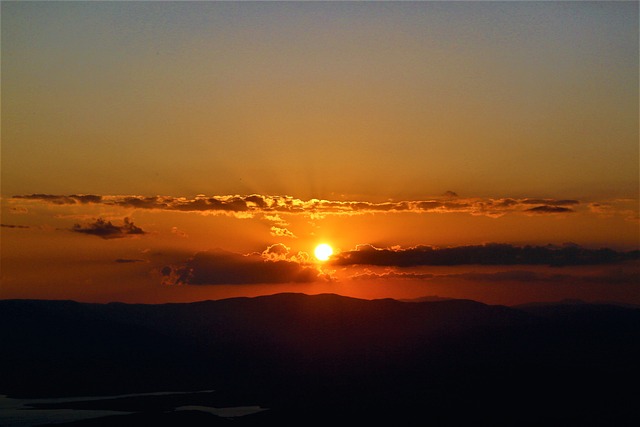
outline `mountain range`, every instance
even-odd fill
[[[490,423],[507,425],[620,425],[639,421],[636,405],[640,398],[640,308],[613,305],[566,302],[531,304],[512,307],[489,305],[469,300],[427,298],[409,302],[390,299],[366,300],[330,294],[310,295],[290,293],[257,297],[154,305],[113,303],[103,304],[37,300],[0,300],[0,393],[15,397],[93,396],[164,391],[216,390],[209,403],[218,407],[257,405],[268,410],[232,419],[235,425],[259,425],[277,422],[288,425],[340,422],[387,422],[392,424],[449,425]],[[164,413],[146,402],[131,414],[76,422],[68,425],[116,425],[127,421],[143,423],[163,418]],[[175,425],[206,425],[229,422],[226,418],[184,411],[164,415],[166,421]],[[57,404],[56,408],[105,408],[104,400],[82,405]]]

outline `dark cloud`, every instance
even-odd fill
[[[425,200],[375,202],[359,201],[336,201],[315,199],[303,200],[288,196],[248,195],[205,196],[199,195],[192,199],[180,197],[162,196],[116,196],[72,195],[68,196],[40,194],[14,196],[15,199],[38,200],[59,205],[96,203],[131,208],[216,213],[233,213],[246,217],[256,213],[273,215],[279,213],[297,213],[318,215],[329,214],[342,214],[350,215],[368,213],[387,212],[443,213],[456,212],[497,217],[513,212],[544,214],[552,214],[572,212],[573,208],[567,207],[578,205],[580,201],[563,199],[537,199],[531,198],[515,199],[511,198],[491,199],[468,198],[463,200],[454,192],[448,191],[442,197]]]
[[[639,258],[640,251],[624,252],[619,252],[609,249],[590,250],[573,244],[559,246],[526,246],[520,247],[507,244],[489,244],[483,245],[436,248],[429,246],[418,246],[404,249],[378,248],[368,245],[359,245],[356,250],[342,252],[333,256],[331,263],[335,265],[368,265],[405,267],[427,265],[548,265],[554,266],[573,265],[590,265],[610,263]]]
[[[85,234],[94,235],[106,239],[120,238],[137,235],[141,235],[146,233],[141,228],[134,225],[128,218],[124,218],[123,225],[120,226],[114,225],[112,223],[101,218],[98,218],[95,222],[85,225],[75,224],[71,230],[72,231]]]
[[[24,195],[14,196],[14,198],[20,199],[41,200],[50,202],[54,204],[73,204],[100,203],[102,200],[102,196],[96,195],[76,195],[62,196],[58,195],[38,194],[33,194],[31,195]]]
[[[23,225],[22,225],[4,224],[0,224],[0,227],[10,228],[17,229],[27,229],[31,227]]]
[[[139,259],[127,259],[119,258],[114,261],[117,263],[132,263],[145,262],[145,260]]]
[[[540,214],[569,213],[575,211],[570,208],[560,206],[552,205],[540,205],[542,206],[537,206],[533,208],[527,209],[525,212]]]
[[[314,268],[294,261],[282,259],[288,253],[288,249],[282,245],[275,245],[264,251],[273,256],[266,257],[259,254],[253,254],[245,255],[219,250],[208,252],[199,252],[185,262],[164,267],[161,272],[164,284],[175,285],[183,284],[194,285],[285,283],[306,283],[330,279],[327,275]]]
[[[102,197],[98,195],[71,195],[70,198],[80,203],[86,204],[87,203],[99,203],[102,199]]]

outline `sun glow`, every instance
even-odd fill
[[[331,246],[323,243],[315,247],[314,253],[316,258],[321,261],[325,261],[329,259],[329,257],[333,254],[333,250]]]

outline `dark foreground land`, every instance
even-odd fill
[[[467,300],[404,302],[392,300],[362,300],[332,295],[279,294],[271,296],[164,305],[84,304],[68,301],[0,300],[0,393],[15,397],[87,396],[170,391],[216,390],[204,393],[136,397],[68,403],[41,404],[39,408],[106,409],[132,413],[65,424],[80,426],[145,425],[160,424],[181,426],[220,425],[318,425],[335,423],[406,425],[640,425],[640,309],[600,304],[545,304],[514,307],[490,306]],[[195,405],[214,407],[259,406],[268,410],[232,418],[193,410],[173,411],[175,407]]]

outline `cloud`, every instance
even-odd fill
[[[43,194],[34,194],[30,195],[16,196],[13,197],[19,199],[23,199],[40,200],[47,201],[54,204],[75,204],[100,203],[102,200],[102,196],[96,195],[72,195],[66,196]]]
[[[428,246],[417,246],[404,249],[400,248],[377,248],[371,245],[358,245],[355,250],[342,252],[333,256],[331,263],[335,265],[368,265],[405,267],[427,265],[549,265],[553,266],[574,265],[593,265],[610,263],[640,258],[640,251],[618,252],[611,249],[590,250],[573,244],[568,244],[561,246],[526,246],[522,247],[505,244],[480,245],[439,248]]]
[[[520,200],[519,203],[530,205],[535,205],[558,206],[567,206],[578,205],[579,201],[575,200],[559,199],[561,200],[553,199],[540,199],[526,198]]]
[[[179,229],[175,226],[171,228],[171,233],[183,238],[187,238],[189,237],[187,233]]]
[[[271,260],[287,260],[290,250],[290,248],[283,244],[278,243],[268,247],[268,248],[260,254],[265,258]]]
[[[131,263],[146,262],[145,260],[139,259],[127,259],[119,258],[114,261],[117,263]]]
[[[289,252],[287,247],[283,245],[273,245],[261,254],[250,254],[246,255],[220,250],[205,252],[199,252],[185,262],[166,266],[161,270],[164,285],[206,285],[241,284],[306,283],[330,279],[328,275],[321,272],[317,269],[286,258]],[[266,252],[267,256],[263,256]]]
[[[638,211],[638,200],[622,199],[616,199],[600,202],[593,202],[589,204],[589,211],[601,217],[608,218],[618,215],[625,217],[626,220],[636,222],[640,221],[640,215]]]
[[[21,225],[5,224],[0,224],[0,227],[10,228],[17,229],[27,229],[31,227],[29,226]]]
[[[282,260],[294,262],[302,264],[306,264],[310,262],[310,257],[308,253],[300,251],[296,253],[290,252],[290,248],[285,245],[281,243],[277,243],[270,246],[264,251],[260,253],[254,253],[251,255],[259,255],[265,259],[270,260]]]
[[[113,225],[112,223],[101,218],[99,218],[94,222],[83,226],[79,224],[75,224],[71,230],[72,231],[85,234],[94,235],[106,239],[121,238],[125,237],[146,234],[141,228],[134,225],[128,218],[124,218],[123,225],[119,226]]]
[[[389,271],[382,273],[377,273],[369,271],[365,271],[364,273],[357,273],[350,277],[355,280],[390,279],[407,279],[420,280],[433,279],[436,275],[428,273],[413,273],[403,272]]]
[[[489,283],[506,282],[529,283],[576,283],[585,284],[600,283],[614,285],[637,285],[639,272],[637,266],[629,266],[629,268],[609,270],[596,274],[553,274],[542,272],[523,270],[509,270],[485,273],[473,272],[446,274],[416,273],[392,271],[377,273],[367,270],[363,273],[356,273],[350,277],[355,280],[390,280],[399,279],[422,280],[460,280]]]
[[[419,280],[440,279],[460,279],[472,281],[489,281],[493,282],[512,281],[524,282],[547,281],[557,281],[566,279],[571,276],[556,274],[553,275],[523,270],[513,270],[509,271],[503,271],[488,273],[479,273],[473,272],[449,274],[413,273],[407,272],[387,271],[383,273],[377,273],[368,271],[351,276],[352,279],[360,280],[367,279],[407,279]]]
[[[60,205],[93,203],[139,209],[152,209],[191,212],[197,212],[205,214],[232,214],[245,219],[257,214],[263,214],[265,219],[275,221],[278,228],[283,228],[279,214],[305,214],[311,217],[319,217],[332,214],[349,215],[372,213],[412,212],[417,213],[464,213],[497,217],[510,213],[523,213],[552,214],[573,212],[575,206],[580,204],[579,200],[527,198],[516,199],[512,198],[487,199],[475,198],[459,198],[455,192],[448,191],[442,197],[424,200],[391,201],[383,202],[353,201],[337,201],[316,199],[304,200],[286,196],[250,195],[198,196],[191,198],[164,196],[136,196],[58,195],[38,194],[14,196],[13,199],[34,200]]]
[[[292,232],[285,228],[274,226],[270,227],[270,232],[272,236],[280,237],[284,237],[297,238],[297,236],[292,233]]]
[[[573,209],[561,206],[551,205],[540,205],[542,206],[537,206],[533,208],[528,209],[524,212],[539,214],[544,214],[565,213],[574,212]]]

